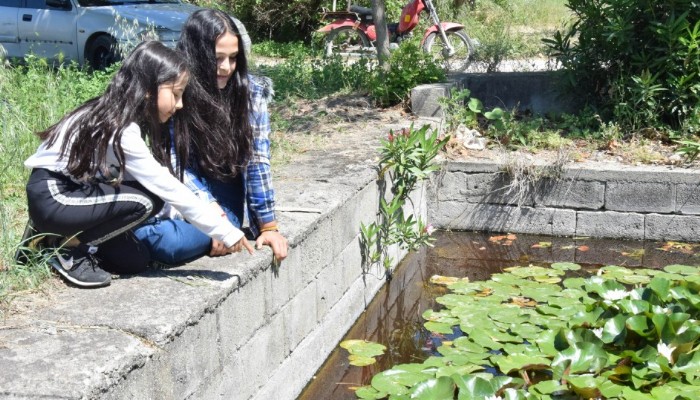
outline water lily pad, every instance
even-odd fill
[[[436,379],[430,379],[422,382],[414,386],[410,393],[410,399],[423,400],[453,400],[455,387],[453,380],[448,377],[443,376]]]
[[[557,262],[559,263],[555,263],[551,264],[551,268],[558,270],[565,271],[572,271],[579,270],[582,268],[579,264],[567,262]]]
[[[432,332],[445,334],[449,334],[453,333],[452,324],[450,324],[439,322],[429,321],[424,324],[425,328],[429,331]]]
[[[584,278],[576,277],[578,278],[568,278],[563,281],[563,286],[567,288],[579,289],[583,288],[586,281]]]
[[[569,376],[567,380],[572,389],[582,397],[585,398],[596,398],[600,397],[600,393],[597,387],[603,379],[596,379],[596,377],[592,375],[575,375],[573,376]]]
[[[363,386],[355,389],[355,394],[359,399],[368,400],[373,400],[382,399],[386,397],[388,393],[378,391],[371,386]]]
[[[368,357],[354,354],[350,354],[348,358],[350,365],[363,367],[364,366],[372,365],[372,364],[376,363],[376,359],[372,357]]]
[[[551,360],[547,358],[539,356],[532,356],[521,354],[515,354],[513,355],[493,357],[491,358],[498,366],[501,372],[505,374],[508,374],[513,371],[522,370],[534,370],[545,369],[550,366]]]
[[[473,375],[467,375],[463,376],[453,376],[452,378],[459,388],[459,394],[458,399],[460,400],[483,399],[489,396],[493,396],[499,388],[494,388],[489,380]]]
[[[373,357],[378,356],[383,354],[386,349],[386,346],[376,343],[364,340],[347,340],[340,343],[340,347],[345,348],[350,354],[367,357]]]
[[[696,275],[700,274],[700,267],[696,266],[692,266],[673,264],[675,265],[670,265],[663,268],[666,272],[677,274],[686,275]]]
[[[530,266],[526,267],[513,267],[505,268],[504,270],[511,273],[516,276],[523,277],[546,276],[551,276],[560,273],[560,271],[553,270],[546,268],[538,266]]]
[[[465,277],[465,278],[450,277],[438,275],[434,275],[430,278],[429,282],[433,284],[447,286],[461,281],[464,282],[469,282],[469,279]]]
[[[430,378],[427,374],[405,371],[398,369],[390,369],[379,373],[372,378],[371,384],[376,390],[388,393],[390,395],[403,395],[409,393],[408,386],[412,386]]]
[[[540,394],[552,394],[556,392],[565,391],[569,388],[565,385],[561,384],[561,382],[553,380],[549,380],[547,381],[542,381],[536,384],[531,386],[531,389]]]

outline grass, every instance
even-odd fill
[[[84,101],[101,93],[113,71],[89,73],[72,65],[56,68],[47,65],[45,61],[30,57],[25,66],[0,67],[0,152],[0,224],[2,228],[0,239],[0,311],[15,293],[33,289],[39,286],[49,274],[45,264],[41,262],[41,257],[25,266],[15,265],[14,254],[22,236],[27,219],[25,185],[30,171],[23,167],[23,161],[35,151],[40,142],[33,133],[44,129],[56,122],[68,111]]]

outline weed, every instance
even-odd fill
[[[500,163],[502,171],[509,177],[509,181],[505,188],[504,195],[512,197],[519,206],[522,206],[539,183],[545,179],[557,179],[561,177],[565,166],[571,159],[570,150],[566,147],[560,147],[555,159],[547,163],[540,162],[522,151],[511,152],[509,151],[503,151]]]

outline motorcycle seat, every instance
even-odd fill
[[[363,16],[371,16],[373,11],[369,8],[356,5],[351,5],[349,9],[350,12],[356,13]]]

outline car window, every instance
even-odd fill
[[[33,9],[57,9],[56,7],[52,7],[47,5],[45,0],[26,0],[26,4],[25,4],[24,8]]]
[[[79,4],[84,7],[107,6],[121,5],[126,4],[142,4],[146,3],[151,4],[167,4],[180,3],[180,0],[78,0]]]
[[[22,0],[0,0],[0,7],[20,7],[21,5]]]

